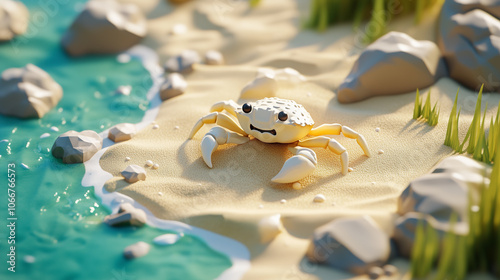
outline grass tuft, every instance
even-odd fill
[[[428,94],[424,105],[421,99],[419,89],[417,89],[413,114],[413,119],[417,120],[421,118],[427,122],[431,126],[437,126],[438,122],[440,111],[437,107],[437,101],[433,107],[431,105],[431,90]]]
[[[364,20],[369,20],[364,31],[364,42],[371,43],[386,33],[388,21],[393,17],[415,13],[415,22],[420,23],[423,17],[425,10],[437,4],[442,4],[443,0],[427,0],[405,1],[383,0],[312,0],[311,3],[309,17],[305,24],[306,28],[315,29],[319,31],[324,31],[328,26],[343,22],[352,21],[356,30]]]

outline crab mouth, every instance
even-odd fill
[[[251,124],[250,123],[250,128],[251,130],[255,130],[261,133],[269,133],[275,136],[276,136],[276,130],[274,129],[270,130],[266,130],[260,129],[256,127],[255,127]]]

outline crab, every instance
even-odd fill
[[[286,161],[277,175],[270,180],[276,183],[292,183],[300,180],[313,172],[317,164],[317,158],[315,153],[311,148],[319,147],[326,148],[340,156],[341,171],[344,176],[348,173],[348,152],[339,142],[329,136],[342,134],[348,138],[355,139],[367,157],[371,156],[365,137],[348,127],[337,123],[325,124],[314,127],[314,121],[304,107],[292,100],[282,99],[273,97],[245,103],[241,106],[232,100],[215,103],[211,108],[210,113],[200,119],[193,128],[189,136],[190,140],[206,124],[217,124],[203,138],[201,142],[202,157],[207,166],[212,168],[212,153],[222,144],[244,144],[253,138],[265,143],[281,143],[290,145],[289,149],[294,155]]]

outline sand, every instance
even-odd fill
[[[441,114],[436,128],[412,119],[415,92],[387,97],[378,97],[347,105],[338,104],[334,91],[349,72],[361,49],[358,36],[352,33],[351,25],[341,25],[322,34],[301,30],[300,23],[308,8],[308,1],[264,1],[256,10],[248,10],[247,3],[240,1],[192,1],[174,10],[161,1],[145,1],[141,7],[148,13],[150,34],[144,43],[157,51],[162,59],[188,48],[203,52],[213,48],[219,50],[226,56],[227,66],[196,65],[194,72],[186,77],[188,87],[185,94],[161,103],[156,120],[157,130],[150,124],[136,134],[134,139],[111,146],[100,160],[101,167],[114,176],[105,185],[106,191],[123,193],[143,205],[158,218],[185,222],[233,238],[247,246],[251,255],[251,267],[243,279],[346,279],[354,276],[320,266],[309,264],[304,258],[309,238],[315,228],[336,218],[353,215],[371,215],[389,233],[395,214],[397,198],[410,181],[426,173],[443,158],[452,154],[452,149],[443,145],[449,113],[459,84],[445,77],[431,87],[433,104],[438,100]],[[231,99],[242,104],[239,95],[243,86],[254,78],[259,67],[293,67],[309,80],[296,86],[281,86],[276,97],[295,100],[307,109],[317,125],[325,123],[342,123],[364,135],[374,156],[368,159],[354,140],[341,136],[333,136],[348,150],[353,171],[344,176],[340,173],[340,158],[328,150],[317,148],[318,165],[313,174],[300,181],[304,189],[294,190],[291,184],[275,184],[270,181],[278,172],[286,159],[292,156],[285,144],[267,144],[254,140],[244,145],[222,145],[213,155],[214,169],[207,168],[201,157],[200,141],[211,126],[203,127],[191,141],[186,138],[198,119],[208,113],[212,103]],[[405,31],[417,39],[434,39],[435,13],[430,13],[427,21],[415,27],[411,18],[393,20],[391,30]],[[256,225],[261,218],[280,213],[285,231],[269,244],[261,244]],[[476,96],[473,92],[461,87],[459,101],[462,111],[459,130],[462,139],[472,118]],[[159,164],[158,170],[147,168],[147,180],[128,185],[119,174],[129,164],[145,165],[147,159]],[[493,114],[500,99],[499,94],[484,94],[483,103],[489,102],[488,116]],[[167,35],[175,23],[187,24],[187,34]],[[317,193],[327,197],[324,203],[312,202]],[[420,89],[425,98],[429,89]]]

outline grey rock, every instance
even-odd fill
[[[193,70],[193,65],[201,63],[201,58],[197,52],[192,50],[183,50],[179,55],[171,57],[166,61],[165,66],[165,70],[169,72],[177,72],[185,74],[190,74]]]
[[[28,64],[22,68],[11,68],[4,71],[1,76],[0,85],[0,114],[24,118],[41,118],[49,111],[57,105],[63,95],[63,91],[60,85],[52,79],[50,75],[33,64]]]
[[[380,266],[384,265],[388,261],[390,254],[390,243],[389,238],[385,232],[379,227],[371,217],[364,216],[355,218],[339,218],[315,230],[311,243],[306,254],[310,261],[320,263],[326,264],[334,268],[345,270],[357,274],[362,274],[367,273],[371,267]]]
[[[69,131],[60,135],[53,144],[52,151],[52,155],[57,158],[62,158],[64,163],[81,163],[88,160],[98,151],[102,148],[103,139],[95,132],[90,130],[86,130],[81,132]]]
[[[412,212],[400,217],[396,221],[393,235],[393,239],[396,243],[399,255],[410,259],[415,238],[415,235],[417,227],[420,223],[425,227],[430,226],[436,231],[440,240],[444,237],[447,232],[453,230],[456,234],[465,235],[468,233],[468,224],[464,221],[455,223],[453,226],[447,221],[439,221],[429,215],[413,212]]]
[[[136,5],[119,3],[113,0],[106,0],[104,1],[91,1],[86,4],[85,8],[79,15],[65,34],[62,39],[62,44],[65,50],[72,56],[79,56],[87,54],[103,54],[118,53],[126,50],[140,42],[147,35],[147,24],[146,19],[141,11]]]
[[[342,103],[350,103],[360,101],[375,96],[402,94],[415,91],[418,88],[424,88],[430,86],[442,77],[447,75],[446,66],[439,50],[435,43],[428,41],[418,41],[403,33],[395,32],[390,32],[377,40],[365,49],[356,62],[348,75],[338,89],[337,96],[338,101]]]
[[[428,174],[416,179],[410,183],[398,199],[398,214],[403,215],[410,212],[416,212],[428,214],[441,221],[448,221],[454,213],[461,222],[467,220],[467,211],[469,192],[468,186],[462,181],[460,177],[453,173],[438,173],[436,174]]]
[[[5,0],[0,2],[0,42],[4,41],[8,41],[12,39],[18,35],[24,34],[27,30],[29,22],[29,12],[25,5],[18,1]]]
[[[480,86],[484,83],[484,90],[491,92],[500,92],[500,38],[500,0],[483,1],[479,0],[446,0],[442,8],[438,32],[438,44],[442,52],[448,66],[450,73],[450,77],[473,90],[478,90]]]
[[[368,271],[368,275],[369,279],[370,279],[374,280],[380,278],[383,274],[384,276],[384,270],[382,268],[378,267],[371,267]]]
[[[124,250],[123,254],[126,259],[133,259],[145,256],[149,253],[151,246],[147,243],[141,241],[134,244],[127,246]]]
[[[109,224],[107,225],[116,227],[121,226],[138,226],[138,227],[142,226],[146,223],[147,219],[147,215],[142,209],[138,209],[134,207],[128,203],[124,203],[120,205],[118,213],[106,216],[104,219],[104,223]]]
[[[108,134],[108,138],[113,141],[116,142],[120,142],[125,141],[130,139],[134,136],[136,132],[136,128],[134,124],[128,123],[124,123],[113,126],[109,131]]]
[[[128,165],[121,173],[121,174],[128,183],[134,183],[140,180],[146,180],[146,172],[143,167],[136,165]]]
[[[160,97],[162,100],[166,100],[184,93],[187,87],[187,83],[182,75],[178,73],[172,73],[168,75],[165,81],[161,86],[160,89]]]
[[[383,268],[385,276],[389,276],[389,277],[397,275],[399,272],[398,273],[398,268],[396,266],[389,264],[385,265],[384,264]]]

